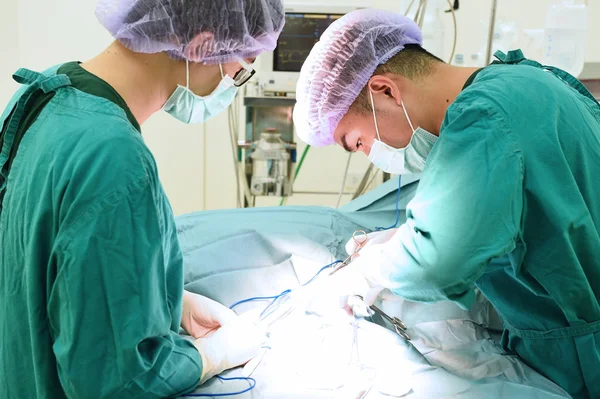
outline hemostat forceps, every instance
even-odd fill
[[[407,328],[403,321],[396,317],[392,317],[387,314],[375,305],[370,305],[369,308],[372,312],[379,315],[392,324],[396,333],[402,337],[407,340],[411,340],[410,336],[406,332]],[[357,294],[356,297],[363,301],[363,297]]]
[[[366,244],[368,240],[367,233],[363,230],[357,230],[353,232],[352,238],[356,246],[352,254],[351,254],[338,266],[328,275],[332,275],[337,272],[351,263],[353,259],[363,248]]]
[[[411,339],[409,335],[406,332],[407,327],[399,318],[390,316],[374,305],[371,305],[369,308],[373,311],[378,314],[391,323],[394,327],[396,333],[407,340]]]

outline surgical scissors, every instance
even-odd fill
[[[351,254],[338,266],[329,274],[330,276],[337,272],[343,268],[349,265],[357,254],[361,251],[368,241],[368,237],[367,233],[363,230],[357,230],[353,232],[352,238],[356,246],[352,254]]]

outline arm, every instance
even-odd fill
[[[367,249],[362,257],[368,257],[366,266],[373,279],[396,294],[410,300],[427,302],[448,299],[455,301],[464,308],[470,307],[475,298],[473,286],[491,259],[506,254],[515,248],[515,241],[519,236],[522,207],[523,159],[514,139],[503,118],[486,102],[474,98],[468,103],[451,107],[442,128],[442,136],[432,151],[417,193],[407,208],[407,220],[389,242]]]
[[[145,178],[141,178],[99,199],[72,224],[59,232],[56,247],[57,274],[50,296],[48,310],[60,380],[68,397],[97,397],[110,398],[133,397],[158,398],[177,396],[194,389],[201,379],[202,365],[198,351],[192,343],[180,337],[176,332],[180,321],[183,289],[181,257],[172,258],[173,244],[161,229],[162,220],[149,185]],[[174,284],[173,280],[181,280],[181,284]]]

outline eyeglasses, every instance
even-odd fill
[[[239,87],[243,86],[247,82],[252,78],[256,71],[252,67],[252,66],[247,63],[242,59],[239,59],[238,62],[242,67],[239,71],[237,71],[233,78],[234,80],[234,86]]]

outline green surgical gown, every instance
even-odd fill
[[[10,103],[0,122],[3,128],[0,185],[0,305],[0,396],[4,398],[157,398],[177,396],[196,388],[202,369],[199,353],[192,344],[178,335],[182,308],[183,280],[182,258],[171,208],[159,181],[155,162],[139,133],[137,123],[118,94],[106,83],[82,69],[77,63],[68,63],[40,74],[20,70],[15,77],[23,86]]]
[[[416,195],[407,208],[407,220],[393,240],[382,247],[374,262],[381,265],[377,272],[382,282],[396,294],[410,300],[428,302],[449,299],[468,309],[473,302],[475,285],[493,303],[503,318],[505,326],[502,342],[505,348],[517,354],[527,363],[577,398],[600,398],[600,106],[575,79],[563,74],[563,78],[522,59],[520,52],[509,53],[506,64],[488,66],[479,72],[470,85],[464,89],[447,111],[438,140],[430,154]]]

